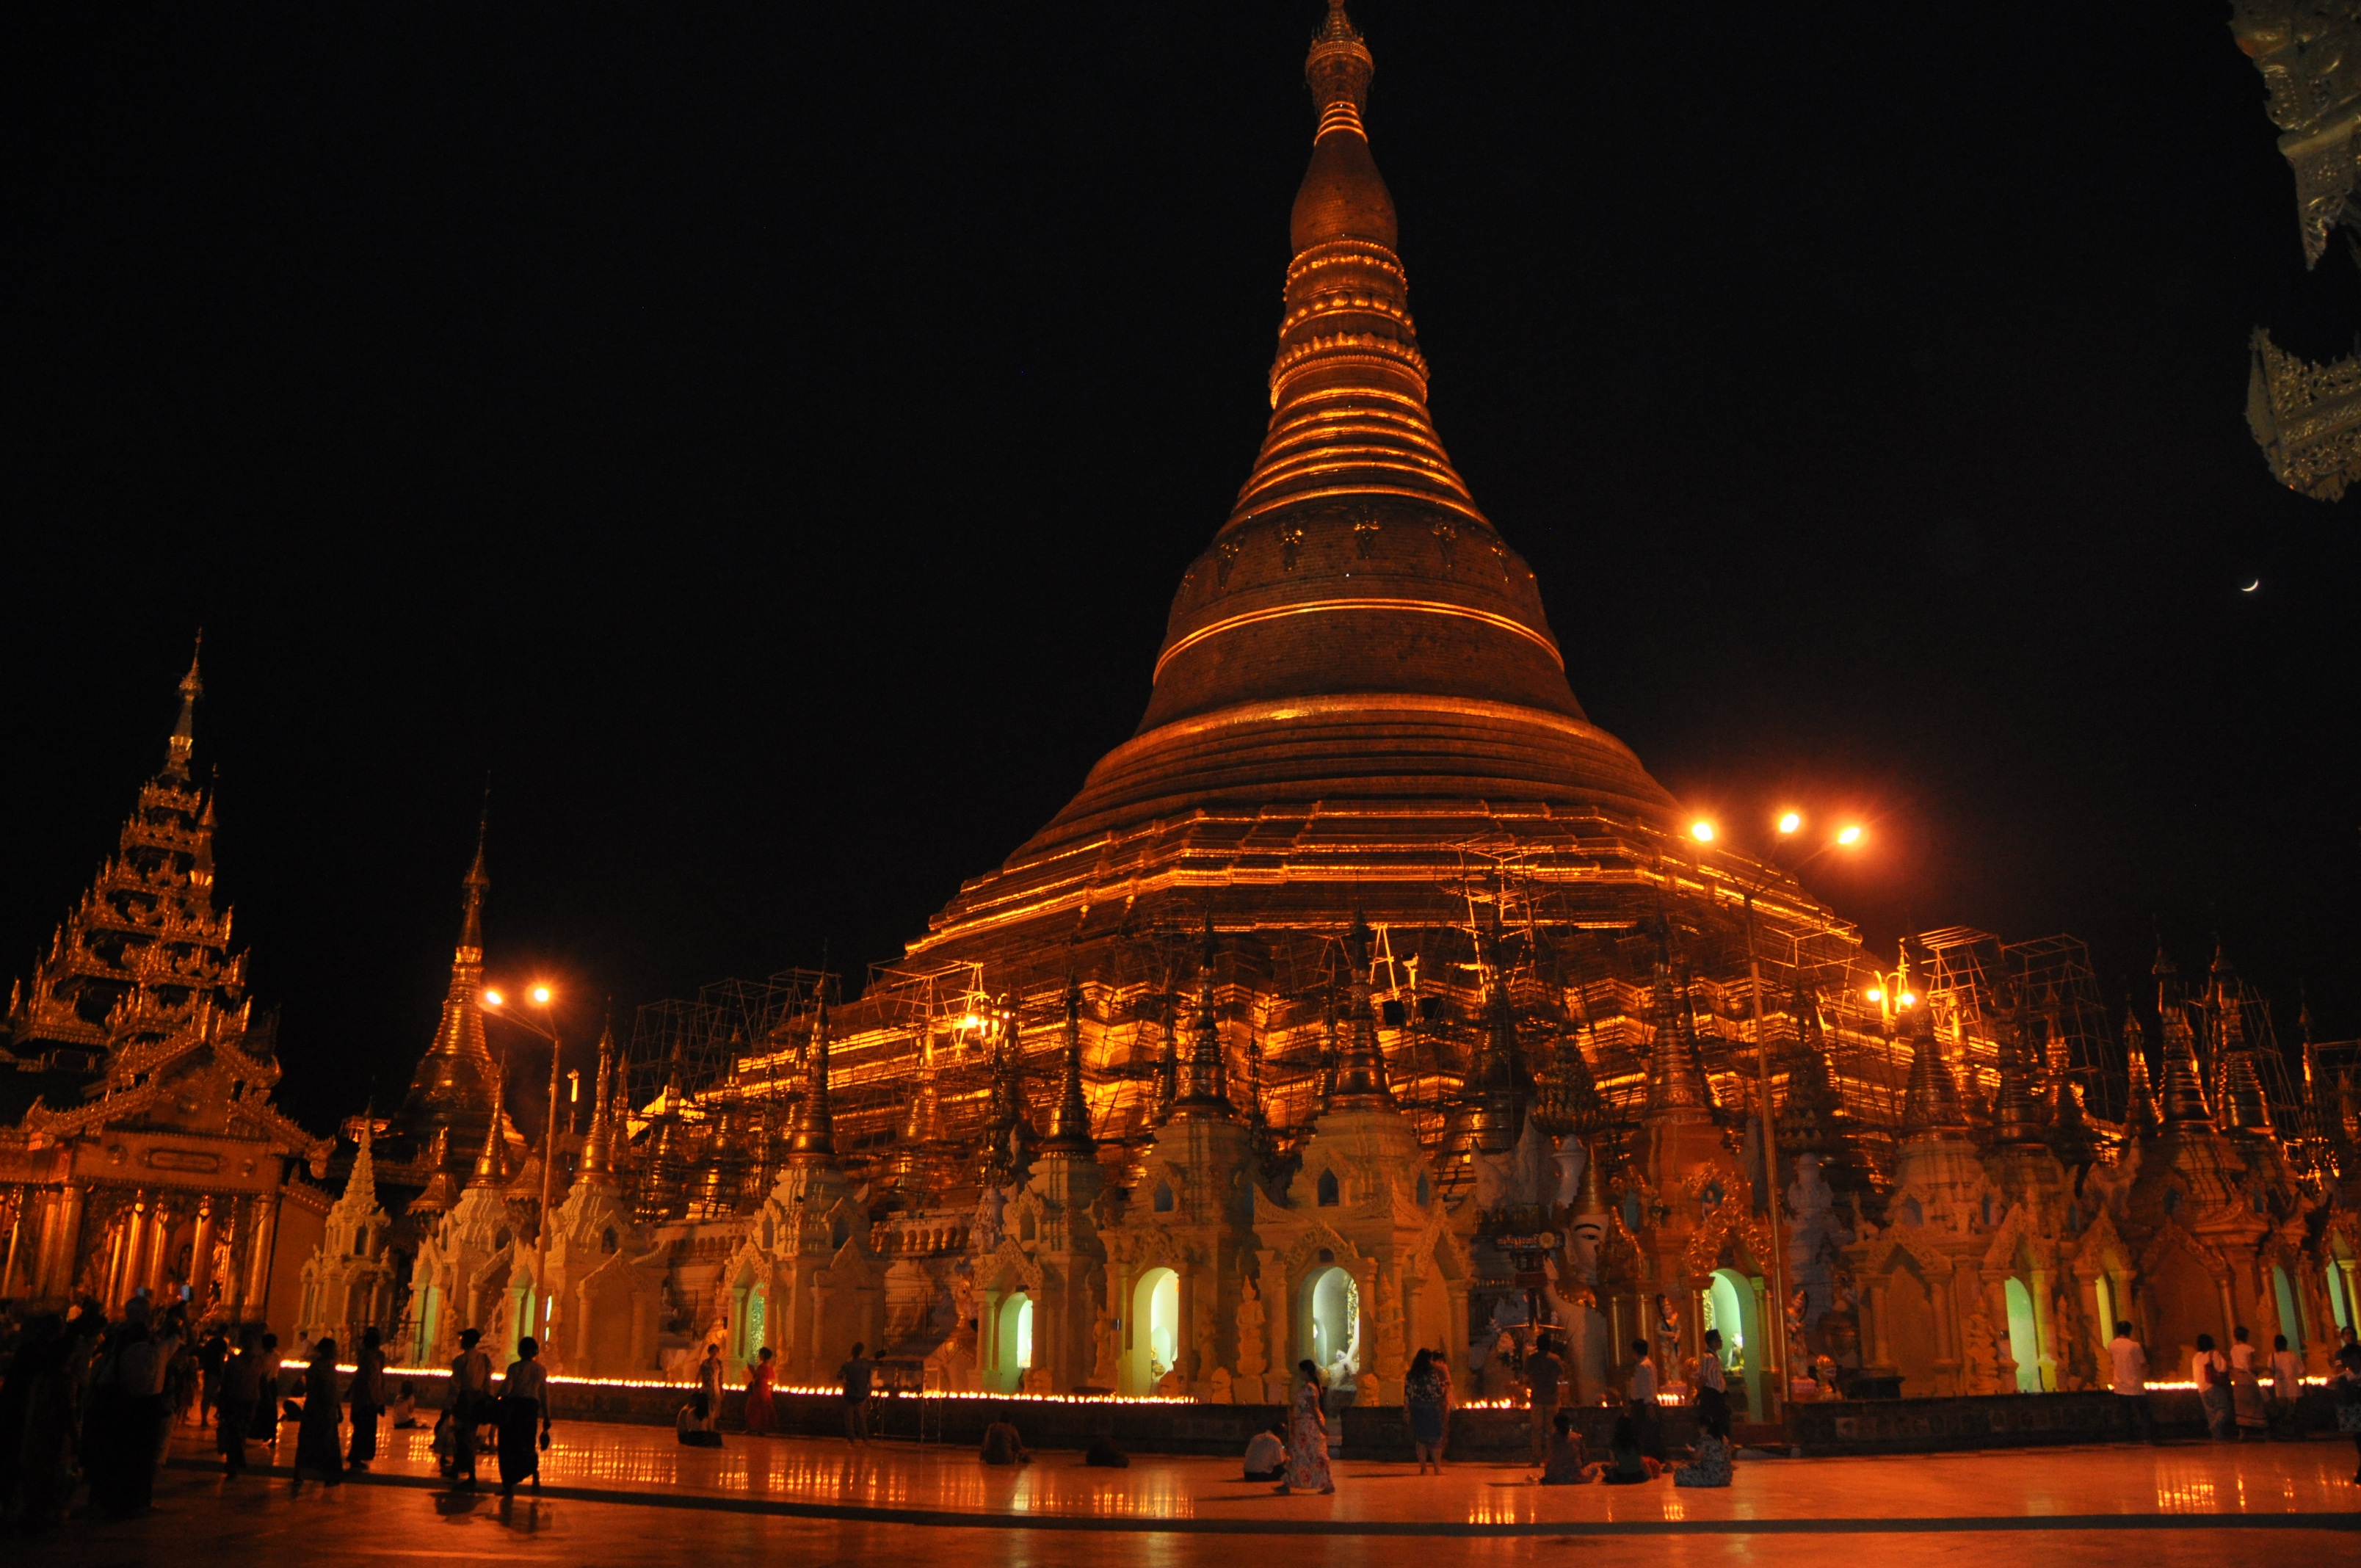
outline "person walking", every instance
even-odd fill
[[[1296,1490],[1311,1490],[1332,1496],[1335,1489],[1329,1458],[1326,1420],[1323,1407],[1323,1384],[1317,1364],[1307,1358],[1299,1362],[1297,1382],[1291,1404],[1288,1473],[1273,1490],[1283,1496]]]
[[[2355,1330],[2349,1327],[2340,1330],[2340,1346],[2333,1357],[2330,1390],[2336,1414],[2338,1431],[2354,1436],[2357,1461],[2361,1461],[2361,1343],[2357,1343]],[[2361,1486],[2361,1465],[2357,1465],[2353,1482]]]
[[[2231,1385],[2232,1373],[2229,1361],[2217,1350],[2211,1333],[2199,1333],[2191,1364],[2191,1379],[2199,1389],[2211,1439],[2220,1442],[2235,1442],[2237,1433]]]
[[[1433,1351],[1422,1348],[1418,1351],[1404,1382],[1404,1398],[1407,1420],[1419,1463],[1419,1475],[1427,1474],[1430,1466],[1438,1474],[1443,1470],[1444,1427],[1447,1382],[1438,1372]]]
[[[849,1443],[866,1446],[869,1442],[869,1404],[874,1363],[865,1356],[865,1344],[856,1342],[852,1346],[850,1359],[840,1367],[839,1376],[843,1396],[845,1431]]]
[[[2242,1324],[2234,1329],[2234,1343],[2229,1352],[2232,1372],[2232,1392],[2235,1422],[2241,1436],[2249,1431],[2266,1431],[2268,1422],[2258,1375],[2259,1354],[2250,1342],[2249,1331]]]
[[[300,1494],[301,1486],[307,1477],[333,1487],[343,1483],[344,1464],[338,1443],[341,1404],[339,1380],[335,1363],[339,1347],[333,1337],[324,1336],[313,1345],[309,1367],[305,1374],[303,1409],[299,1423],[291,1493]]]
[[[258,1398],[248,1436],[252,1440],[275,1448],[280,1414],[280,1393],[283,1365],[278,1335],[266,1330],[261,1335],[258,1376]]]
[[[480,1331],[470,1327],[459,1334],[460,1352],[453,1362],[448,1398],[451,1422],[453,1479],[471,1488],[477,1485],[478,1434],[492,1376],[490,1356],[479,1348]]]
[[[379,1419],[387,1401],[384,1376],[385,1363],[379,1329],[373,1326],[364,1329],[349,1394],[352,1428],[347,1463],[351,1471],[367,1472],[376,1457]]]
[[[199,1422],[201,1428],[208,1420],[217,1420],[225,1367],[234,1353],[225,1326],[217,1324],[206,1335],[196,1353],[201,1379]]]
[[[258,1329],[249,1326],[240,1331],[238,1348],[225,1365],[219,1378],[215,1415],[216,1446],[223,1457],[225,1476],[236,1477],[247,1473],[246,1446],[259,1396],[263,1355]]]
[[[706,1398],[704,1413],[705,1431],[719,1433],[723,1396],[724,1367],[719,1343],[708,1343],[705,1356],[699,1366],[699,1387]]]
[[[771,1435],[776,1429],[776,1409],[772,1390],[774,1352],[771,1346],[760,1348],[756,1364],[749,1371],[743,1408],[743,1426],[748,1435]]]
[[[1534,1353],[1526,1359],[1524,1373],[1529,1397],[1529,1426],[1533,1464],[1544,1467],[1548,1462],[1552,1424],[1559,1401],[1565,1365],[1554,1353],[1553,1338],[1545,1334],[1537,1337]]]
[[[2275,1335],[2270,1361],[2273,1402],[2279,1407],[2275,1413],[2283,1422],[2291,1422],[2301,1393],[2303,1372],[2301,1356],[2290,1347],[2287,1336],[2283,1333]]]
[[[537,1359],[540,1346],[533,1336],[522,1336],[518,1343],[518,1359],[507,1368],[499,1402],[498,1453],[503,1498],[511,1497],[519,1481],[528,1479],[538,1492],[538,1453],[549,1445],[551,1422],[546,1392],[547,1370]]]
[[[1697,1370],[1696,1401],[1702,1420],[1718,1415],[1726,1424],[1730,1415],[1725,1370],[1721,1359],[1722,1336],[1718,1329],[1707,1329],[1703,1338],[1705,1354],[1700,1359]]]
[[[2118,1321],[2114,1325],[2114,1336],[2107,1344],[2111,1368],[2111,1383],[2125,1442],[2154,1442],[2147,1390],[2147,1363],[2145,1348],[2131,1336],[2132,1325],[2128,1321]]]

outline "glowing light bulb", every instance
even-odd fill
[[[1690,828],[1691,836],[1700,843],[1712,842],[1716,836],[1715,827],[1710,821],[1700,819],[1693,823]]]
[[[1778,830],[1783,834],[1792,834],[1799,830],[1802,824],[1800,814],[1791,811],[1783,815],[1777,821]]]
[[[1914,1006],[1917,999],[1916,994],[1907,992],[1903,992],[1898,995],[1897,1000],[1899,1006],[1905,1009]]]
[[[1884,993],[1882,988],[1872,987],[1866,990],[1864,993],[1866,999],[1872,1003],[1882,1003],[1884,998]]]
[[[1839,831],[1837,839],[1839,844],[1849,847],[1859,843],[1863,835],[1863,830],[1859,825],[1849,825]]]
[[[546,1005],[551,999],[552,992],[545,984],[533,987],[531,993],[533,1002],[538,1005]]]
[[[499,990],[488,989],[482,992],[482,1002],[485,1006],[495,1008],[501,1006],[505,1001]]]

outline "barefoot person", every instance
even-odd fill
[[[1333,1495],[1335,1489],[1329,1460],[1326,1420],[1322,1405],[1323,1387],[1319,1368],[1310,1358],[1299,1361],[1297,1383],[1291,1407],[1290,1452],[1287,1474],[1274,1490],[1282,1496],[1300,1489]]]
[[[1444,1430],[1447,1384],[1437,1369],[1432,1350],[1419,1349],[1404,1384],[1404,1396],[1407,1417],[1422,1475],[1431,1467],[1438,1474],[1443,1468]]]
[[[776,1409],[772,1388],[774,1375],[774,1349],[764,1345],[759,1351],[757,1362],[749,1371],[743,1410],[743,1427],[748,1435],[769,1435],[776,1430]]]
[[[511,1496],[519,1481],[529,1478],[538,1491],[538,1454],[550,1442],[550,1416],[546,1394],[547,1369],[537,1360],[539,1346],[533,1336],[522,1336],[518,1343],[518,1359],[506,1370],[500,1407],[498,1449],[503,1497]]]
[[[849,1443],[867,1445],[870,1440],[868,1406],[875,1364],[864,1355],[864,1343],[854,1343],[849,1360],[840,1368],[840,1381],[843,1392],[845,1429]]]

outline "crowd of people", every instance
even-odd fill
[[[348,1376],[338,1371],[342,1347],[331,1337],[299,1345],[300,1387],[285,1394],[280,1338],[262,1322],[192,1324],[184,1303],[157,1303],[142,1293],[111,1317],[93,1299],[73,1310],[0,1321],[0,1519],[10,1530],[38,1534],[75,1512],[126,1519],[148,1508],[176,1426],[211,1432],[225,1479],[247,1475],[251,1446],[276,1456],[286,1427],[292,1427],[291,1486],[335,1486],[375,1463],[381,1429],[418,1426],[414,1386],[390,1386],[380,1334],[374,1327],[362,1332]],[[482,1431],[495,1431],[504,1492],[538,1478],[538,1453],[550,1441],[545,1375],[529,1337],[495,1391],[489,1361],[472,1329],[466,1335],[434,1444],[447,1476],[471,1487]]]

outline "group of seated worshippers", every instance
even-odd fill
[[[1618,1418],[1604,1460],[1589,1461],[1582,1437],[1572,1430],[1571,1411],[1560,1409],[1554,1417],[1546,1462],[1537,1483],[1543,1486],[1587,1484],[1625,1485],[1653,1481],[1670,1469],[1676,1487],[1719,1487],[1732,1485],[1733,1455],[1726,1413],[1708,1411],[1701,1418],[1699,1436],[1689,1463],[1672,1466],[1642,1453],[1636,1424],[1628,1413]]]

